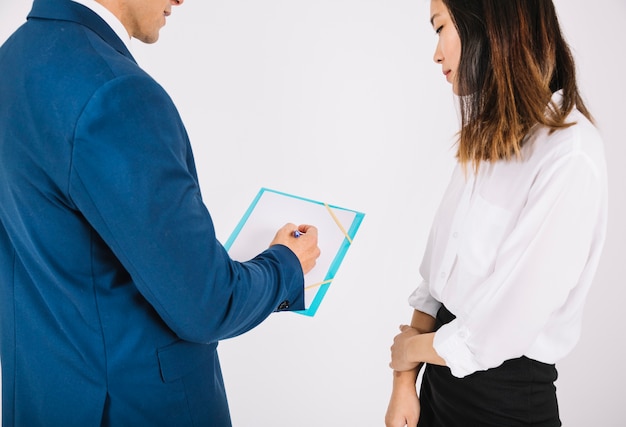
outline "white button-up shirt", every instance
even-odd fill
[[[520,159],[481,163],[478,173],[457,166],[434,221],[420,271],[423,281],[408,299],[415,309],[435,316],[442,302],[457,318],[440,328],[435,334],[434,347],[456,377],[462,377],[477,371],[496,367],[506,360],[524,356],[546,363],[554,363],[570,352],[579,338],[584,303],[597,267],[606,232],[607,218],[607,186],[606,165],[602,140],[596,128],[576,109],[566,121],[578,124],[552,133],[537,125],[529,134],[522,148]],[[555,93],[553,100],[560,102],[561,93]]]

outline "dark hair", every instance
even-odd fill
[[[580,96],[576,81],[575,64],[570,50],[562,34],[552,0],[442,0],[448,9],[461,41],[461,57],[457,74],[462,124],[457,155],[461,163],[473,162],[476,169],[481,161],[494,161],[519,155],[525,134],[536,124],[546,125],[552,131],[570,126],[575,123],[565,123],[567,116],[575,107],[591,121],[591,116]],[[551,103],[552,92],[563,90],[562,105]]]

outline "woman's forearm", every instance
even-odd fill
[[[414,310],[412,317],[411,323],[411,327],[418,331],[419,334],[433,332],[435,325],[435,319],[430,315],[425,313],[418,310]]]

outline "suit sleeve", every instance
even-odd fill
[[[179,337],[193,342],[212,342],[240,334],[256,326],[284,301],[289,301],[290,309],[304,309],[303,275],[298,259],[292,251],[281,245],[273,246],[250,261],[242,263],[232,260],[217,240],[211,217],[201,198],[192,152],[185,129],[172,101],[162,88],[146,75],[115,78],[95,92],[78,121],[75,133],[69,192],[76,206],[106,243],[129,273],[140,292]]]

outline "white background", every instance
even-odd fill
[[[453,166],[453,142],[458,123],[451,89],[432,60],[436,39],[428,21],[428,0],[189,0],[175,10],[156,45],[147,46],[135,41],[135,57],[168,91],[179,108],[193,143],[204,197],[214,219],[219,238],[225,241],[261,185],[365,212],[365,220],[315,318],[288,313],[275,314],[254,331],[219,345],[234,427],[382,426],[390,390],[389,347],[399,324],[408,322],[412,313],[405,300],[419,280],[418,267],[433,216]],[[582,338],[575,351],[558,365],[560,377],[557,383],[562,419],[565,427],[625,426],[622,386],[626,378],[623,318],[626,232],[623,219],[626,215],[626,146],[623,135],[626,92],[624,88],[626,3],[622,0],[555,0],[566,34],[576,56],[583,93],[605,138],[610,180],[610,213],[608,241],[588,302]],[[11,2],[0,2],[0,43],[23,21],[31,2]]]

